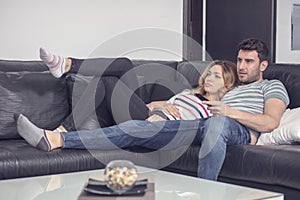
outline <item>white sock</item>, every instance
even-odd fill
[[[47,65],[50,71],[54,77],[59,78],[65,73],[66,60],[64,57],[55,55],[51,53],[46,51],[44,48],[40,48],[40,57],[43,62]]]
[[[53,129],[53,132],[57,132],[60,133],[65,132],[63,130],[58,127],[58,129],[57,127],[54,131]]]

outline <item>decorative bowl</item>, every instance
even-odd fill
[[[107,186],[108,187],[115,192],[119,194],[121,194],[131,189],[134,185],[136,181],[138,176],[136,167],[135,166],[132,162],[125,160],[116,160],[109,162],[106,167],[104,173],[105,179]]]

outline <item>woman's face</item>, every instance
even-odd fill
[[[221,96],[222,94],[220,93],[224,93],[225,88],[224,84],[223,73],[222,67],[219,65],[215,65],[211,67],[206,76],[204,82],[204,89],[207,94],[211,96],[214,95]]]

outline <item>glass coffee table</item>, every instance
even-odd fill
[[[138,167],[138,173],[142,176],[149,176],[154,180],[155,194],[155,200],[182,200],[188,200],[231,200],[235,199],[244,200],[256,199],[283,200],[284,198],[283,194],[233,185],[219,182],[212,181],[158,170],[151,169],[143,167]],[[90,176],[97,176],[103,174],[104,170],[97,170],[63,174],[14,179],[4,180],[0,181],[0,199],[13,200],[37,200],[41,199],[46,200],[77,200],[85,184]]]

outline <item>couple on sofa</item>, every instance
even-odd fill
[[[130,120],[120,124],[94,130],[68,132],[64,126],[55,131],[44,130],[31,123],[24,115],[17,115],[17,126],[19,134],[31,145],[40,149],[48,151],[57,148],[100,149],[104,150],[136,146],[140,146],[152,149],[166,148],[171,149],[183,145],[194,143],[201,145],[198,158],[198,177],[216,181],[225,157],[227,145],[240,144],[255,144],[260,134],[264,132],[269,132],[278,126],[282,115],[289,103],[289,97],[283,84],[277,80],[263,80],[263,73],[268,65],[268,48],[264,42],[256,39],[247,39],[238,44],[237,67],[226,61],[214,61],[199,78],[199,87],[176,95],[172,101],[174,104],[158,102],[154,109],[147,109],[145,120]],[[52,62],[52,55],[45,53],[40,56],[47,64],[52,72],[56,72],[55,76],[59,77],[69,70],[71,65],[60,62]],[[170,115],[177,119],[182,119],[183,113],[182,108],[190,104],[196,109],[188,108],[190,115],[184,120],[165,120],[171,119]],[[200,110],[208,112],[212,117],[196,115]],[[149,110],[154,110],[158,107],[158,111],[149,116]],[[222,97],[221,101],[217,99]]]

